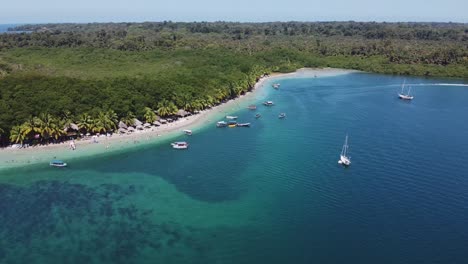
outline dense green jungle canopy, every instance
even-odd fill
[[[160,116],[173,116],[179,108],[191,111],[202,110],[247,92],[261,75],[272,72],[290,72],[302,67],[334,67],[389,74],[468,78],[468,24],[450,23],[292,22],[257,23],[199,22],[189,23],[160,22],[142,23],[106,23],[23,25],[14,29],[28,32],[0,34],[0,131],[2,143],[31,141],[46,142],[67,138],[63,128],[77,123],[81,133],[94,133],[115,130],[117,122],[121,120],[130,124],[134,118],[153,121],[156,113]]]

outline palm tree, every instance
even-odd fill
[[[113,124],[108,124],[110,125],[109,128],[111,129],[115,129],[117,128],[117,124],[119,121],[117,114],[111,109],[109,109],[106,113],[108,120]]]
[[[100,133],[106,130],[105,125],[106,121],[106,117],[101,111],[98,116],[98,117],[92,119],[92,121],[90,127],[90,131],[94,133]]]
[[[56,125],[57,125],[53,116],[47,113],[42,113],[37,119],[38,127],[38,131],[43,139],[47,139],[51,137],[57,136],[53,133],[56,131]]]
[[[204,109],[204,104],[203,106],[202,100],[198,99],[196,100],[192,103],[192,107],[194,111],[198,111]]]
[[[84,132],[90,132],[92,128],[93,121],[92,118],[89,114],[85,113],[79,117],[78,124],[78,128]]]
[[[111,131],[109,130],[114,130],[116,127],[116,122],[113,122],[117,119],[117,115],[111,110],[107,111],[109,112],[99,112],[98,116],[97,117],[93,119],[93,129],[92,127],[93,132],[98,132],[96,133]]]
[[[121,121],[124,123],[128,126],[133,126],[135,121],[135,116],[132,112],[128,112],[127,115],[122,118]]]
[[[10,141],[15,143],[19,143],[22,144],[25,139],[24,127],[17,125],[18,126],[13,126],[10,132]]]
[[[145,114],[144,112],[144,117],[147,123],[152,123],[157,120],[157,116],[156,115],[152,109],[148,107],[145,107],[144,110]]]
[[[169,101],[165,99],[162,100],[162,101],[158,103],[158,109],[157,111],[160,116],[167,116],[175,114],[178,110],[174,103]]]
[[[36,132],[37,134],[40,130],[40,120],[36,117],[34,117],[30,116],[22,125],[22,129],[24,137],[26,138],[32,134]]]

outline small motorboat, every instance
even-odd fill
[[[279,83],[276,83],[271,86],[275,89],[279,89],[280,85]]]
[[[234,120],[238,118],[237,116],[226,116],[226,119]]]
[[[249,105],[248,108],[250,110],[256,110],[257,109],[256,105]]]
[[[227,122],[223,121],[219,121],[219,123],[218,121],[216,125],[218,128],[227,127],[228,123],[227,125]]]
[[[188,135],[192,135],[192,130],[190,130],[186,129],[188,130],[183,130],[184,134]]]
[[[237,127],[250,127],[250,123],[239,123],[238,122]]]
[[[261,114],[256,114],[255,117],[257,119],[261,117]]]
[[[228,127],[232,128],[237,126],[237,122],[235,121],[229,121],[228,123]]]
[[[173,142],[175,143],[171,143],[172,147],[175,149],[188,149],[188,143],[186,142]]]
[[[61,160],[52,160],[49,164],[50,166],[57,167],[66,167],[67,165],[68,164]]]
[[[280,113],[278,117],[280,119],[282,119],[286,117],[286,114],[284,113]]]
[[[265,101],[263,104],[266,106],[273,106],[274,104],[274,102],[272,101]]]

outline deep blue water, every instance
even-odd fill
[[[0,172],[0,262],[13,263],[67,261],[71,263],[273,263],[466,263],[468,239],[468,133],[468,87],[442,84],[468,84],[462,80],[406,78],[406,83],[412,85],[415,98],[412,102],[399,101],[396,95],[404,78],[399,77],[358,73],[333,77],[305,79],[282,79],[279,91],[266,86],[257,97],[258,111],[263,116],[256,121],[253,112],[246,109],[228,113],[239,115],[239,121],[252,122],[252,128],[215,128],[214,124],[188,138],[191,148],[187,151],[174,151],[166,144],[147,145],[133,151],[69,161],[70,167],[64,170],[55,170],[43,165]],[[349,137],[352,165],[348,168],[341,167],[337,162],[346,133]],[[273,100],[277,105],[269,108],[259,105],[265,99]],[[288,118],[281,120],[276,117],[281,112],[286,112]]]

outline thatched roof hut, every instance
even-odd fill
[[[118,125],[119,128],[122,128],[127,129],[128,128],[126,124],[124,122],[120,121]]]
[[[185,117],[185,116],[189,115],[189,112],[188,112],[183,109],[179,109],[176,115],[181,117]]]
[[[64,131],[67,132],[79,131],[79,128],[77,124],[71,123],[69,124],[64,127]]]
[[[135,126],[135,127],[143,125],[143,124],[144,123],[139,120],[135,118],[134,121],[133,126]]]

